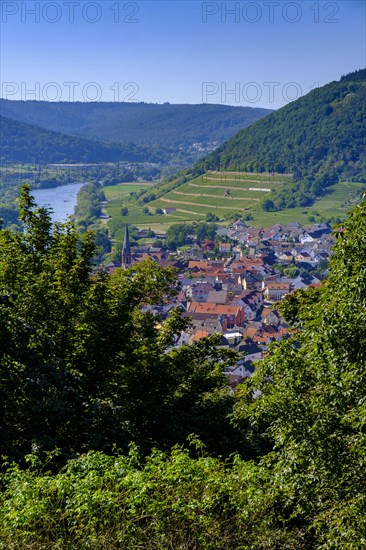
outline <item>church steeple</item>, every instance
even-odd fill
[[[127,223],[125,227],[125,232],[124,241],[122,249],[122,266],[123,268],[127,268],[131,266],[132,264],[130,245],[128,227]]]

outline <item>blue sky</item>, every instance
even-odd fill
[[[314,1],[301,0],[294,2],[282,0],[227,2],[203,2],[198,0],[134,1],[103,0],[99,1],[77,0],[31,1],[1,0],[1,95],[9,99],[134,101],[184,103],[200,103],[205,102],[258,107],[279,108],[314,87],[338,79],[341,75],[365,66],[365,4],[364,0]]]

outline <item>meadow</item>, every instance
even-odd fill
[[[249,220],[252,226],[268,227],[277,223],[285,224],[291,221],[297,221],[305,226],[315,221],[319,222],[337,217],[343,219],[349,210],[360,198],[362,191],[366,189],[365,184],[353,182],[340,182],[331,187],[328,192],[310,207],[285,209],[277,212],[265,212],[259,207],[263,198],[270,198],[272,190],[292,181],[291,174],[264,174],[210,171],[205,174],[180,186],[161,197],[144,205],[139,205],[132,193],[137,193],[151,186],[151,183],[122,183],[116,186],[105,187],[104,189],[108,203],[105,207],[105,213],[113,218],[120,217],[122,208],[128,208],[128,216],[124,216],[126,223],[164,232],[171,224],[185,222],[204,221],[208,213],[215,214],[222,222],[226,216],[237,214]],[[162,215],[155,212],[163,208],[175,208],[174,212]]]
[[[155,213],[157,206],[151,207],[150,205],[142,206],[138,205],[135,197],[131,193],[138,193],[154,185],[149,182],[138,183],[131,182],[127,183],[122,183],[112,186],[107,186],[103,188],[108,203],[104,207],[104,211],[107,216],[113,219],[123,219],[126,223],[143,228],[150,228],[154,231],[159,232],[165,232],[172,223],[191,221],[191,215],[181,212],[165,215]],[[121,216],[121,208],[128,208],[128,216]],[[148,215],[143,208],[148,208],[150,213]],[[168,205],[164,204],[160,208],[164,208]]]

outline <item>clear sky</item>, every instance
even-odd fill
[[[365,66],[365,0],[314,1],[300,0],[293,2],[283,0],[224,2],[192,0],[143,0],[131,1],[105,0],[93,1],[83,0],[1,1],[1,96],[9,99],[134,101],[184,103],[215,103],[277,108],[306,93],[313,87],[338,79],[342,75]]]

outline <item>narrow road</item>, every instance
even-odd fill
[[[200,193],[201,194],[193,193],[187,193],[179,192],[174,190],[173,192],[178,195],[185,196],[200,197],[219,198],[223,198],[229,200],[242,200],[255,201],[259,201],[259,199],[258,198],[246,197],[237,197],[229,195],[225,197],[223,195],[222,197],[218,196],[213,196],[212,194],[208,194]]]
[[[196,188],[219,189],[229,190],[240,191],[252,191],[267,192],[271,192],[271,189],[258,188],[236,187],[223,186],[205,185],[201,185],[190,183],[188,183],[188,185]],[[174,192],[178,194],[178,193],[179,192],[175,191]],[[181,191],[180,194],[184,194]]]
[[[194,203],[190,202],[173,200],[164,198],[161,197],[159,200],[172,204],[181,204],[195,206],[201,206],[207,208],[222,209],[226,209],[239,210],[237,209],[241,207],[238,207],[220,206],[207,204],[199,203]],[[260,199],[255,199],[256,200],[260,201],[258,200]]]
[[[259,182],[255,179],[235,180],[237,179],[229,178],[231,179],[227,178],[228,179],[207,176],[203,176],[205,177],[202,177],[202,181],[207,181],[205,180],[214,181],[220,181],[222,184],[224,181],[240,183],[242,182],[245,183],[249,182],[253,183],[270,184],[281,184],[285,183],[283,181],[263,180]]]

